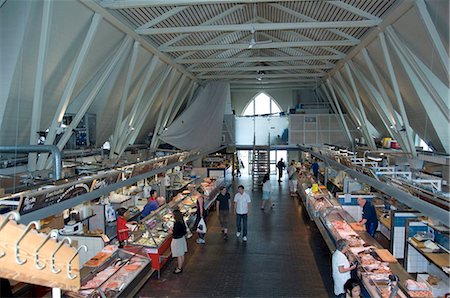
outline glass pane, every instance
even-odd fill
[[[255,114],[257,115],[266,114],[270,114],[270,99],[266,94],[262,93],[256,97],[255,100]]]
[[[271,113],[277,113],[281,112],[281,110],[279,106],[275,100],[271,100]]]
[[[254,115],[254,101],[251,101],[245,109],[243,113],[244,116],[250,116]]]

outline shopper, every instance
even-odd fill
[[[247,242],[247,219],[249,211],[248,205],[251,201],[250,196],[244,192],[244,186],[239,184],[238,188],[238,192],[234,198],[234,208],[236,215],[236,224],[237,228],[236,237],[240,237],[242,229],[243,236],[242,240]]]
[[[332,256],[332,273],[334,284],[334,295],[338,296],[345,293],[344,289],[344,285],[347,280],[351,278],[351,271],[356,268],[356,265],[351,265],[345,254],[349,248],[347,239],[339,239],[336,243],[336,250]]]
[[[295,166],[295,162],[296,161],[292,160],[287,170],[288,172],[289,183],[289,187],[291,195],[296,195],[297,191],[298,177],[298,172],[296,167]]]
[[[312,165],[313,174],[315,178],[316,179],[318,180],[320,178],[318,177],[319,171],[319,165],[316,159],[314,159],[314,163],[313,161]]]
[[[187,251],[187,244],[185,236],[187,233],[186,225],[184,221],[183,216],[180,210],[173,210],[173,214],[175,221],[174,225],[171,229],[170,232],[172,235],[171,249],[172,257],[177,258],[177,268],[172,272],[175,274],[180,274],[183,270],[184,256]]]
[[[280,158],[280,159],[277,164],[276,166],[278,170],[278,182],[282,182],[281,177],[282,179],[283,172],[286,167],[286,165],[283,160],[283,158]]]
[[[264,210],[266,202],[269,202],[269,205],[271,209],[273,206],[271,198],[271,189],[270,176],[267,172],[264,177],[263,180],[262,192],[263,191],[262,197],[261,210]]]
[[[223,237],[225,240],[228,239],[228,222],[230,206],[230,195],[227,191],[226,187],[222,186],[220,189],[220,192],[216,199],[216,209],[218,210],[218,214],[221,227],[221,230],[223,234]]]
[[[361,226],[365,225],[367,233],[369,233],[373,238],[378,226],[378,219],[376,213],[375,208],[372,203],[367,201],[367,200],[362,197],[358,197],[357,201],[360,207],[364,208],[363,209],[362,219],[358,222]]]
[[[360,284],[357,279],[351,278],[344,284],[345,298],[360,298],[361,296],[361,288]]]
[[[118,215],[116,226],[116,229],[117,239],[119,242],[119,248],[123,248],[125,244],[129,237],[129,229],[127,226],[127,221],[124,215],[126,214],[127,209],[122,207],[116,211]]]
[[[204,191],[200,185],[196,190],[198,195],[197,194],[196,206],[197,210],[196,219],[194,227],[197,228],[199,223],[202,218],[205,220],[206,216],[206,212],[204,207],[204,203],[205,197]],[[205,233],[202,233],[198,232],[198,238],[195,243],[201,244],[205,244]]]

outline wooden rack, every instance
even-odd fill
[[[78,253],[81,248],[87,250],[86,246],[81,246],[77,249],[70,247],[70,238],[63,238],[61,242],[57,242],[57,231],[53,231],[48,235],[36,232],[35,228],[39,228],[39,223],[34,221],[25,226],[17,223],[20,217],[17,212],[12,212],[4,215],[0,215],[0,277],[33,284],[66,290],[77,291],[80,287],[80,270]]]

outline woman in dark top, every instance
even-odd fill
[[[225,240],[228,239],[228,221],[230,206],[230,195],[227,191],[226,187],[222,186],[220,189],[220,192],[216,199],[216,208],[218,211],[219,219],[222,230],[223,236]]]
[[[196,190],[198,194],[196,204],[197,211],[195,224],[194,225],[195,228],[197,228],[202,217],[205,221],[206,215],[206,211],[204,207],[205,194],[203,189],[201,188],[203,187],[198,187]],[[198,232],[198,238],[195,243],[201,244],[205,244],[205,233],[202,233]]]
[[[173,210],[173,214],[175,221],[174,225],[170,232],[171,232],[172,236],[171,248],[172,256],[177,258],[178,267],[173,271],[174,274],[178,274],[182,272],[182,268],[184,261],[184,255],[187,251],[187,245],[186,241],[185,236],[187,232],[185,223],[181,211],[177,210]]]

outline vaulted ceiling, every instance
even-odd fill
[[[398,5],[399,1],[394,0],[296,1],[190,1],[172,0],[156,1],[148,0],[132,1],[107,0],[98,2],[105,8],[132,28],[159,51],[170,57],[175,63],[183,66],[199,80],[226,80],[234,84],[254,84],[303,87],[310,88],[318,85],[326,74],[335,67],[337,62],[345,57],[352,48],[358,45],[367,33],[382,22],[383,17]]]

